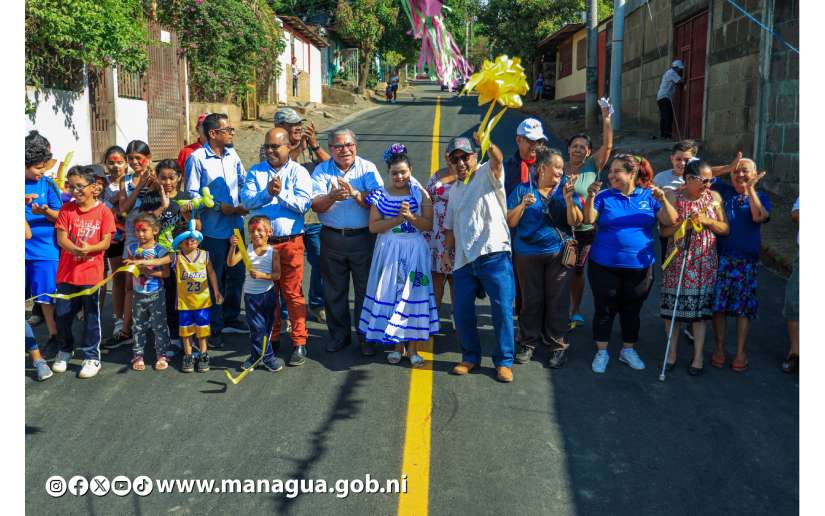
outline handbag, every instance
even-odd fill
[[[561,264],[568,268],[574,268],[577,264],[577,249],[578,243],[572,235],[566,239],[564,234],[560,230],[555,221],[550,208],[550,202],[549,200],[545,207],[545,213],[549,218],[555,230],[564,244],[561,254]]]

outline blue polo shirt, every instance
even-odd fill
[[[566,181],[566,176],[549,198],[543,196],[535,189],[525,184],[518,184],[507,198],[507,207],[509,211],[519,205],[526,194],[531,193],[537,198],[537,202],[526,207],[514,233],[513,248],[515,254],[524,255],[557,254],[562,250],[565,240],[572,238],[572,228],[567,224],[566,209],[566,203],[563,196],[563,186]],[[581,203],[575,194],[574,202],[581,210]],[[555,227],[559,229],[564,236],[564,241],[560,236]],[[551,214],[555,225],[547,215],[548,210]]]
[[[59,249],[57,245],[53,221],[49,221],[45,215],[33,214],[31,210],[31,204],[26,204],[25,209],[25,215],[33,236],[25,242],[25,260],[42,260],[59,261]],[[39,205],[45,205],[54,210],[59,211],[63,204],[61,198],[59,189],[51,178],[44,176],[38,181],[25,180],[25,194],[38,194],[38,198],[32,201]]]
[[[638,187],[628,197],[618,190],[611,188],[601,192],[595,197],[594,206],[598,213],[598,218],[596,222],[597,230],[590,252],[590,259],[605,267],[643,269],[655,263],[655,256],[653,231],[657,222],[656,216],[661,207],[660,203],[653,196],[651,190]]]
[[[208,143],[194,151],[186,163],[186,178],[185,189],[194,196],[200,197],[202,187],[208,186],[211,194],[217,203],[213,209],[203,209],[200,213],[200,218],[202,225],[202,232],[206,237],[225,239],[231,236],[234,228],[243,228],[243,218],[239,215],[226,216],[219,209],[220,204],[229,204],[236,208],[239,204],[239,187],[245,179],[245,171],[237,152],[231,148],[225,148],[222,156],[218,156],[211,148]]]
[[[245,181],[241,189],[240,198],[244,207],[250,210],[250,216],[263,215],[270,219],[273,229],[273,236],[282,237],[300,234],[304,232],[304,214],[310,209],[312,189],[312,179],[304,167],[290,159],[276,170],[266,160],[255,165],[247,172]],[[282,187],[278,196],[271,195],[268,190],[268,184],[275,177],[280,178]]]
[[[736,258],[744,258],[752,260],[759,260],[761,245],[761,224],[753,221],[750,209],[750,196],[740,195],[730,183],[716,180],[712,188],[720,194],[723,200],[725,212],[730,226],[729,236],[717,237],[718,250],[720,255]],[[758,190],[757,194],[766,211],[771,212],[771,205],[767,193]]]
[[[383,186],[383,182],[374,163],[356,156],[355,161],[348,171],[341,171],[332,158],[317,165],[312,173],[313,187],[312,198],[327,194],[335,185],[338,179],[343,179],[357,190],[366,194]],[[322,225],[340,229],[355,229],[367,227],[369,222],[369,209],[361,207],[355,199],[347,199],[334,203],[326,212],[317,214]]]

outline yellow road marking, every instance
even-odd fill
[[[407,493],[401,493],[399,497],[398,514],[402,516],[424,516],[428,515],[429,489],[430,451],[431,441],[433,360],[433,340],[431,337],[428,342],[422,345],[418,351],[425,361],[424,368],[412,369],[409,389],[403,459],[401,473],[407,477]],[[437,96],[432,131],[431,174],[439,170],[440,97]]]

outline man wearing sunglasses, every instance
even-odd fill
[[[357,140],[352,130],[341,128],[329,134],[329,146],[332,158],[317,165],[312,175],[313,183],[312,208],[318,215],[322,225],[320,254],[326,312],[326,321],[330,336],[326,349],[329,353],[339,351],[350,344],[352,331],[348,300],[350,276],[355,290],[355,311],[354,316],[356,327],[360,319],[369,273],[376,236],[369,232],[369,207],[366,200],[370,192],[382,186],[383,181],[374,163],[357,156]],[[369,356],[376,354],[373,347],[359,332],[358,336],[362,355]]]
[[[224,347],[220,333],[248,333],[248,326],[239,318],[243,285],[245,277],[244,265],[240,263],[233,267],[226,267],[226,258],[229,248],[229,240],[235,228],[243,229],[243,216],[249,212],[239,203],[239,187],[244,181],[246,173],[239,156],[233,147],[235,129],[231,126],[227,115],[222,113],[212,113],[205,118],[202,125],[207,141],[203,147],[194,151],[186,162],[186,190],[195,197],[199,197],[203,187],[208,187],[215,201],[215,208],[203,210],[200,215],[204,238],[200,247],[208,251],[224,300],[222,305],[215,303],[215,292],[211,292],[213,304],[210,313],[212,332],[209,345],[214,348]]]
[[[305,363],[307,334],[306,325],[306,308],[302,288],[304,265],[304,214],[310,209],[312,188],[312,181],[307,169],[290,158],[290,140],[287,131],[279,126],[266,132],[264,144],[267,160],[250,167],[240,193],[242,204],[253,215],[263,215],[269,218],[273,232],[269,242],[277,252],[281,270],[280,285],[281,297],[285,302],[292,328],[291,338],[294,349],[288,365],[299,366]],[[276,314],[273,333],[278,336],[282,315],[280,309]],[[272,339],[271,344],[276,346],[278,340]]]

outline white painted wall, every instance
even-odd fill
[[[80,93],[57,90],[48,90],[48,99],[41,93],[34,120],[25,115],[26,133],[34,128],[50,141],[53,157],[61,162],[69,151],[74,151],[71,165],[93,163],[90,127],[89,96],[88,86],[84,88]],[[29,98],[34,99],[34,89],[27,86],[26,91]],[[67,116],[59,106],[64,105],[69,106],[71,115]],[[52,170],[56,172],[56,167]]]
[[[291,75],[287,77],[286,71],[294,52],[296,59],[296,65],[301,71],[309,74],[310,80],[310,102],[322,103],[322,85],[321,54],[320,49],[311,44],[302,41],[291,33],[288,28],[284,28],[284,35],[285,49],[277,60],[281,63],[282,74],[278,79],[278,102],[287,103],[288,97],[287,93],[291,91]]]
[[[136,99],[117,97],[115,101],[116,137],[116,144],[124,148],[131,140],[141,140],[148,143],[148,106],[145,101]]]
[[[322,103],[322,83],[321,54],[320,49],[314,46],[310,46],[310,99],[311,102]]]

